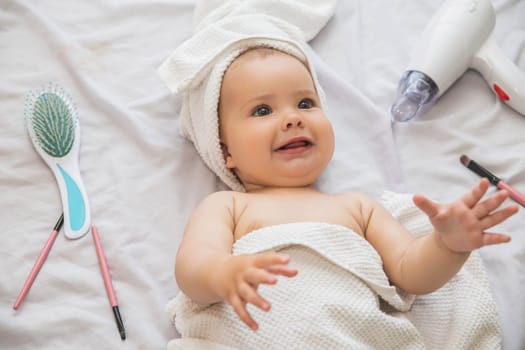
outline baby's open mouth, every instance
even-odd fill
[[[280,147],[276,150],[285,150],[297,148],[306,147],[307,147],[313,144],[309,141],[305,140],[300,140],[302,141],[297,141],[291,142]]]
[[[286,140],[284,144],[275,149],[275,151],[289,154],[301,153],[311,148],[313,144],[308,138],[303,136],[291,138]]]

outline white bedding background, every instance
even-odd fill
[[[7,0],[0,1],[0,235],[0,349],[162,349],[176,333],[164,311],[166,303],[178,292],[173,276],[173,260],[188,217],[202,197],[221,187],[199,159],[191,144],[179,136],[176,119],[179,103],[158,78],[156,69],[172,50],[191,34],[192,0],[37,1]],[[328,114],[333,121],[337,138],[335,158],[318,183],[327,192],[358,190],[378,196],[384,189],[422,193],[445,202],[456,198],[478,181],[478,177],[459,164],[459,156],[465,153],[525,193],[525,119],[498,101],[479,74],[469,70],[425,116],[405,124],[390,125],[389,108],[416,39],[442,1],[390,1],[340,0],[334,17],[311,43],[316,54],[315,63],[328,99]],[[53,174],[35,152],[25,129],[23,113],[26,94],[50,82],[58,83],[77,103],[81,132],[80,167],[91,205],[93,222],[99,229],[128,337],[121,342],[105,292],[91,236],[70,242],[61,233],[26,299],[17,312],[11,307],[61,211],[60,198]],[[505,349],[525,349],[525,229],[524,209],[497,229],[512,235],[511,244],[484,248],[480,252],[498,305]],[[525,0],[493,0],[497,15],[494,37],[506,55],[525,71]]]

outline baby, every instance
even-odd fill
[[[502,190],[482,200],[490,184],[484,179],[459,199],[449,204],[436,203],[420,195],[413,196],[413,203],[427,215],[434,229],[430,234],[417,238],[392,217],[390,213],[371,197],[357,193],[331,195],[320,192],[313,184],[331,160],[334,150],[334,135],[332,127],[323,110],[313,77],[307,65],[296,57],[272,48],[258,47],[243,52],[228,67],[222,79],[218,110],[220,143],[225,163],[246,191],[224,191],[213,193],[203,200],[189,220],[176,259],[176,280],[182,292],[196,303],[203,304],[226,302],[249,328],[257,330],[259,325],[253,316],[252,306],[271,313],[271,301],[261,295],[259,285],[276,285],[280,276],[297,279],[302,277],[289,255],[270,251],[265,253],[232,255],[232,246],[244,236],[262,228],[305,221],[327,223],[348,228],[348,234],[361,236],[380,256],[384,271],[391,284],[410,294],[425,294],[439,289],[458,272],[473,250],[487,245],[504,243],[510,240],[508,235],[486,232],[492,227],[502,222],[518,211],[516,204],[498,209],[509,195]],[[292,300],[295,291],[289,290]]]

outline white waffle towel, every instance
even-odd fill
[[[300,273],[294,278],[281,278],[275,286],[259,286],[260,293],[272,303],[272,309],[267,313],[251,308],[254,318],[259,322],[260,330],[253,332],[241,322],[230,306],[223,302],[209,305],[197,304],[181,293],[168,305],[168,311],[182,338],[170,341],[168,349],[284,349],[499,349],[501,345],[496,309],[479,255],[475,251],[457,275],[436,292],[421,296],[407,295],[390,285],[382,267],[381,258],[365,239],[345,227],[330,224],[309,222],[266,227],[250,233],[235,243],[232,254],[248,254],[267,251],[280,251],[290,255],[292,264]],[[426,216],[412,204],[411,196],[386,193],[382,203],[415,235],[427,234],[433,230]],[[194,343],[201,347],[191,347]]]

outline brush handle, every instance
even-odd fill
[[[502,181],[498,181],[497,188],[506,190],[509,194],[509,197],[522,206],[525,207],[525,195],[524,195],[513,188],[509,185]]]
[[[61,228],[63,224],[63,213],[59,218],[53,230],[41,252],[37,259],[18,296],[13,306],[13,310],[17,310],[20,305],[29,291],[32,285],[45,261],[52,247]]]
[[[55,164],[52,168],[57,181],[63,206],[64,218],[64,235],[70,239],[77,239],[82,237],[89,232],[91,223],[90,210],[86,192],[83,182],[81,178],[78,166],[78,161],[73,157],[67,156]]]

